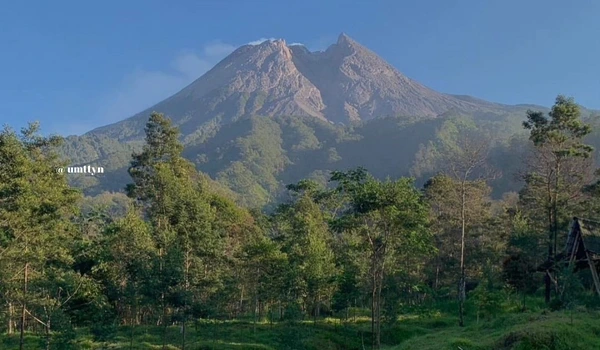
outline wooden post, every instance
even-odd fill
[[[569,262],[569,267],[573,266],[571,265],[576,261],[577,251],[579,250],[579,246],[580,238],[582,241],[582,238],[581,231],[580,231],[575,238],[575,240],[572,251],[571,252]]]
[[[22,308],[21,313],[20,336],[19,345],[19,349],[22,350],[24,349],[24,337],[26,317],[26,302],[28,286],[29,263],[26,263],[25,266],[24,273],[23,296]]]
[[[600,295],[600,279],[597,272],[595,264],[592,258],[592,257],[588,251],[586,251],[586,256],[589,264],[593,279],[596,291],[598,295],[599,297]]]

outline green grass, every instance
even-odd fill
[[[573,313],[572,320],[569,312],[551,312],[539,311],[534,312],[507,314],[499,316],[489,320],[480,320],[479,324],[475,320],[469,319],[465,327],[459,327],[455,318],[421,319],[405,320],[398,323],[397,330],[407,335],[407,339],[401,340],[399,345],[388,347],[387,350],[406,350],[410,349],[429,350],[456,350],[460,349],[469,350],[497,349],[502,350],[535,350],[540,349],[555,350],[600,349],[600,313],[581,311]]]
[[[386,326],[382,333],[383,350],[445,350],[481,350],[485,349],[500,350],[557,350],[600,349],[600,312],[580,309],[572,313],[568,311],[552,312],[541,310],[505,313],[492,318],[478,320],[471,314],[466,318],[466,327],[459,327],[456,317],[445,312],[430,313],[428,317],[409,315],[403,316],[392,326]],[[255,324],[248,321],[214,321],[202,320],[187,327],[186,350],[260,349],[265,350],[348,350],[370,348],[370,323],[368,318],[361,316],[356,318],[356,322],[342,322],[338,319],[330,318],[319,320],[315,325],[312,321],[272,323],[262,322]],[[133,347],[131,347],[131,329],[123,326],[105,342],[94,340],[88,329],[78,329],[75,349],[162,349],[162,328],[139,326],[133,329]],[[181,335],[179,327],[169,327],[166,336],[167,349],[181,349]],[[4,336],[0,340],[0,349],[18,349],[18,335]],[[42,349],[43,339],[32,335],[26,335],[26,349]],[[51,349],[63,349],[58,344]]]
[[[204,350],[255,349],[269,350],[290,349],[322,350],[361,349],[361,332],[366,338],[370,323],[366,322],[349,323],[343,324],[337,319],[326,319],[318,321],[315,325],[312,321],[290,323],[286,322],[272,324],[263,322],[255,324],[251,322],[236,321],[224,322],[201,321],[194,325],[189,325],[186,332],[186,349]],[[131,328],[121,326],[116,335],[110,337],[111,341],[101,342],[93,339],[87,329],[79,329],[76,348],[81,349],[162,349],[162,340],[163,328],[139,326],[134,328],[133,347],[131,347]],[[167,349],[181,349],[181,335],[179,327],[169,327],[166,336]],[[9,337],[5,335],[0,343],[0,349],[11,349],[18,348],[18,334]],[[26,349],[40,349],[42,339],[28,336]]]

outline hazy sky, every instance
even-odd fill
[[[531,103],[550,106],[558,93],[573,96],[580,104],[600,110],[600,0],[440,0],[340,1],[194,0],[47,1],[5,0],[0,10],[0,122],[20,129],[27,121],[40,120],[44,131],[65,134],[78,134],[128,117],[171,95],[201,75],[236,47],[263,38],[284,38],[288,43],[299,42],[313,50],[324,49],[343,31],[381,56],[406,75],[438,91],[471,95],[492,101],[510,104]]]

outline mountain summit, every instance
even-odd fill
[[[209,71],[176,94],[127,120],[91,131],[121,140],[135,138],[140,135],[133,131],[125,133],[123,129],[141,131],[150,111],[162,112],[171,117],[185,135],[193,133],[208,122],[226,123],[242,117],[255,115],[270,116],[284,115],[309,116],[332,122],[344,122],[364,120],[385,116],[411,116],[434,117],[451,110],[466,111],[486,111],[508,107],[474,99],[438,93],[405,76],[370,50],[361,45],[342,32],[336,42],[324,51],[312,52],[302,45],[287,45],[284,40],[269,40],[257,45],[245,45],[238,48]]]
[[[75,185],[86,189],[86,194],[99,193],[103,190],[119,191],[131,180],[127,172],[132,152],[141,150],[145,126],[151,111],[161,112],[170,117],[181,132],[185,157],[218,183],[240,195],[241,203],[254,206],[273,202],[285,185],[306,177],[323,182],[330,170],[364,166],[379,177],[407,175],[421,144],[429,143],[446,119],[459,115],[470,116],[489,127],[498,129],[497,137],[508,137],[512,130],[521,130],[521,121],[528,106],[509,106],[488,102],[468,96],[439,93],[407,77],[380,57],[345,34],[341,34],[336,42],[323,51],[312,52],[302,45],[288,45],[285,40],[269,40],[256,45],[241,46],[203,75],[174,95],[128,119],[93,130],[84,135],[68,137],[62,152],[69,164],[103,166],[106,170],[105,176],[76,178],[70,180]],[[340,125],[356,121],[364,122],[351,128]]]

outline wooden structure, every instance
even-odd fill
[[[573,220],[564,251],[556,259],[568,263],[569,268],[574,265],[576,270],[589,268],[591,272],[596,291],[600,297],[600,280],[598,271],[600,264],[600,223],[575,217]]]

